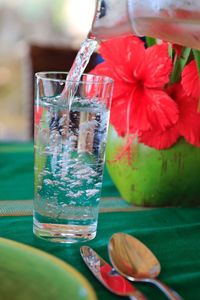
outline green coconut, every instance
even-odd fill
[[[119,137],[113,127],[109,127],[106,154],[106,162],[108,171],[114,183],[118,189],[121,195],[127,202],[140,206],[192,206],[200,204],[200,149],[189,144],[183,139],[179,139],[177,143],[169,149],[162,150],[158,150],[133,141],[131,148],[131,157],[130,161],[125,154],[122,158],[115,161],[116,156],[122,150],[126,143],[126,139]]]

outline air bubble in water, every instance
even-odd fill
[[[99,193],[99,190],[97,189],[90,189],[86,190],[86,196],[88,197],[92,197]]]

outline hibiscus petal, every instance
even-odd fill
[[[92,74],[107,76],[108,76],[114,79],[115,75],[116,76],[112,69],[111,67],[110,69],[110,64],[107,63],[107,62],[103,62],[99,64],[91,71],[89,72]]]
[[[134,93],[134,105],[131,112],[132,116],[132,126],[134,123],[133,130],[136,131],[144,131],[153,130],[158,131],[156,130],[165,131],[169,127],[176,123],[178,119],[178,111],[176,103],[164,92],[159,90],[144,89],[142,90],[137,89]]]
[[[138,65],[140,66],[143,61],[144,53],[144,43],[137,37],[131,36],[115,38],[101,43],[99,50],[105,61],[109,63],[114,72],[120,77],[129,82],[133,77],[133,69]]]
[[[117,74],[110,68],[110,64],[106,62],[103,62],[95,67],[92,71],[93,74],[104,75],[106,75],[114,79],[114,85],[113,98],[111,110],[110,123],[113,125],[120,136],[124,136],[126,135],[128,123],[127,118],[127,109],[128,103],[127,98],[128,100],[132,91],[132,86],[131,84],[127,84],[122,80],[120,81]]]
[[[143,45],[143,43],[139,38],[132,35],[129,36],[113,38],[106,41],[101,42],[99,49],[99,51],[103,57],[106,61],[110,61],[115,64],[120,64],[123,62],[127,62],[128,64],[130,60],[130,56],[132,52],[137,45]]]
[[[177,125],[174,126],[168,129],[163,132],[157,131],[149,131],[141,133],[140,132],[139,141],[141,143],[143,143],[148,146],[160,150],[169,148],[175,144],[180,136],[177,126]]]
[[[182,84],[185,91],[188,96],[191,96],[196,98],[200,98],[200,77],[198,73],[197,66],[195,60],[193,60],[187,65],[185,67],[182,73]]]
[[[146,49],[145,58],[145,64],[146,66],[145,71],[142,75],[142,78],[146,87],[155,88],[162,88],[165,84],[169,82],[169,77],[172,70],[172,61],[168,54],[168,45],[167,43],[163,43],[160,45],[155,45]]]
[[[130,110],[130,106],[132,102],[132,96],[131,92],[126,92],[128,93],[123,96],[125,97],[120,97],[119,96],[118,101],[114,101],[112,102],[112,106],[110,118],[110,122],[115,128],[119,136],[124,136],[127,134],[133,133],[130,122],[131,115]]]
[[[126,98],[131,92],[133,88],[134,83],[133,80],[127,81],[117,73],[111,67],[109,62],[103,62],[95,67],[91,72],[93,74],[102,75],[111,77],[114,81],[114,88],[113,97],[113,101],[117,101],[120,98]]]
[[[187,130],[184,130],[181,132],[187,142],[197,147],[200,147],[200,113],[195,114],[197,115],[193,115],[192,125],[191,127],[191,122],[187,128]],[[190,120],[192,119],[191,117]]]
[[[200,147],[200,114],[197,109],[198,105],[198,100],[194,98],[187,96],[180,83],[173,86],[174,91],[174,95],[176,95],[176,101],[179,108],[180,113],[180,117],[178,123],[179,131],[182,136],[186,139],[186,141],[195,146]]]
[[[132,72],[128,74],[128,73],[124,65],[122,64],[116,66],[116,65],[109,61],[104,61],[96,66],[90,73],[100,75],[108,76],[112,78],[116,81],[118,81],[131,82],[133,78],[132,76]]]

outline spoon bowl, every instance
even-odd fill
[[[160,274],[161,268],[160,264],[158,260],[152,252],[142,242],[130,235],[122,233],[116,233],[110,239],[108,247],[110,260],[115,269],[122,275],[128,279],[132,281],[145,282],[151,283],[157,286],[166,295],[168,299],[173,300],[181,300],[182,298],[174,291],[166,285],[156,278]]]

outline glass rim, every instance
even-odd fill
[[[70,72],[58,71],[40,71],[35,73],[35,78],[48,81],[60,82],[65,83],[66,81],[66,79],[52,78],[45,77],[46,74],[62,74],[67,76],[69,73]],[[86,80],[88,81],[80,80],[77,81],[73,80],[67,80],[67,82],[79,82],[80,84],[82,83],[93,84],[91,83],[99,84],[103,84],[108,83],[113,84],[114,82],[114,81],[111,77],[104,75],[99,75],[91,73],[83,73],[83,75],[92,76],[98,78],[103,78],[106,80],[103,82],[96,82],[92,80]]]

